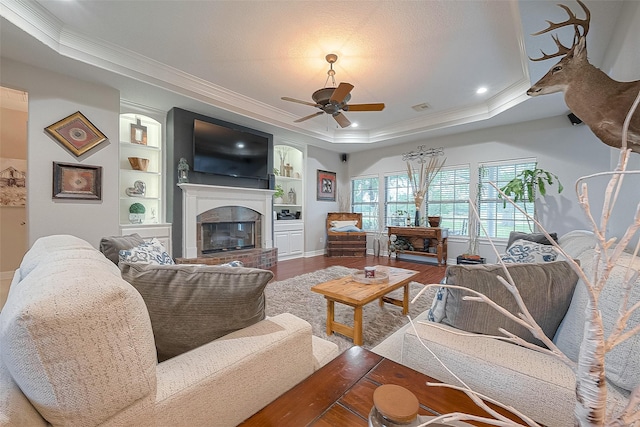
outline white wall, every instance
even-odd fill
[[[28,150],[28,192],[27,219],[29,246],[39,237],[54,234],[73,234],[86,240],[97,247],[101,237],[118,234],[118,135],[120,99],[119,91],[104,86],[87,83],[45,70],[33,67],[3,58],[0,64],[0,83],[5,86],[26,91],[29,97]],[[53,170],[53,161],[102,167],[102,201],[52,200]],[[81,112],[110,139],[78,158],[48,135],[43,129],[77,111]]]

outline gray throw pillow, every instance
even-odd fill
[[[102,238],[100,242],[100,251],[110,260],[115,264],[118,265],[119,261],[119,254],[120,250],[128,250],[138,246],[139,245],[144,243],[144,239],[136,233],[131,235],[119,236],[111,236]]]
[[[540,264],[508,264],[507,268],[515,283],[528,310],[547,336],[553,338],[569,307],[578,277],[565,260]],[[543,345],[528,329],[509,319],[487,304],[473,301],[462,301],[463,297],[471,294],[462,290],[454,289],[447,289],[444,317],[441,322],[462,330],[476,333],[502,336],[498,329],[502,328],[531,343]],[[448,267],[446,275],[446,285],[456,285],[475,290],[485,295],[515,315],[520,312],[514,297],[498,280],[496,276],[506,277],[501,265],[457,265]]]
[[[552,244],[543,233],[527,233],[512,231],[510,233],[507,245],[508,249],[515,241],[520,239],[542,244],[546,245],[550,245]],[[557,233],[548,233],[557,243],[558,240]]]
[[[120,267],[123,278],[137,289],[142,296],[147,306],[152,324],[159,361],[165,360],[200,346],[237,330],[250,326],[265,318],[265,305],[264,288],[274,275],[271,271],[252,268],[191,265],[158,265],[129,263],[121,262]]]

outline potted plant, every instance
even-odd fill
[[[275,189],[275,193],[273,195],[275,204],[282,204],[283,202],[284,191],[281,185],[282,184],[277,184]]]
[[[557,183],[559,193],[563,192],[563,187],[557,175],[537,167],[537,162],[534,169],[526,169],[521,172],[504,186],[499,189],[516,204],[519,201],[526,201],[532,203],[534,202],[537,194],[545,196],[547,192],[547,185],[551,186]],[[529,228],[533,231],[532,223],[529,220]],[[505,199],[503,204],[506,208],[507,201]],[[527,211],[525,203],[525,212]],[[534,220],[536,216],[534,211]]]
[[[138,202],[137,202],[130,205],[129,210],[129,219],[131,223],[135,224],[139,224],[143,223],[145,216],[146,209],[144,205]]]

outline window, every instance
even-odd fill
[[[416,209],[414,199],[406,173],[398,175],[390,175],[385,177],[385,208],[384,217],[386,226],[406,226],[408,216],[413,224]]]
[[[526,216],[509,203],[498,197],[498,191],[488,183],[493,181],[498,188],[502,187],[522,171],[535,168],[536,159],[521,159],[516,161],[484,164],[479,167],[479,181],[481,188],[478,210],[481,221],[491,238],[508,238],[511,231],[531,232]],[[535,204],[521,200],[518,205],[531,216],[535,215]]]
[[[351,211],[355,213],[362,213],[363,230],[377,230],[379,222],[378,220],[379,210],[378,196],[379,194],[379,181],[377,177],[370,177],[366,178],[352,178]]]
[[[470,169],[468,165],[458,167],[444,168],[436,174],[429,187],[426,204],[428,216],[441,216],[441,221],[440,228],[449,228],[449,235],[468,235],[467,225],[469,216]]]

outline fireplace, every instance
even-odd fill
[[[178,184],[183,192],[182,256],[187,259],[194,259],[202,257],[204,246],[202,242],[204,233],[210,233],[210,229],[203,231],[203,224],[211,223],[220,224],[228,223],[229,230],[235,228],[233,238],[231,230],[222,233],[228,233],[230,239],[223,245],[228,245],[227,251],[217,248],[219,254],[230,253],[238,257],[236,247],[252,244],[256,247],[245,251],[273,249],[272,206],[272,198],[273,190],[182,183]],[[250,239],[246,233],[246,225],[242,233],[238,231],[239,223],[253,223],[253,243],[247,243]],[[215,225],[221,232],[224,225]],[[209,234],[209,243],[211,238]]]
[[[211,223],[202,225],[202,254],[208,254],[234,250],[251,249],[255,248],[254,227],[254,222],[226,222],[222,223]]]
[[[198,256],[239,250],[261,248],[262,215],[258,211],[241,206],[223,206],[208,210],[197,216],[196,221]]]

